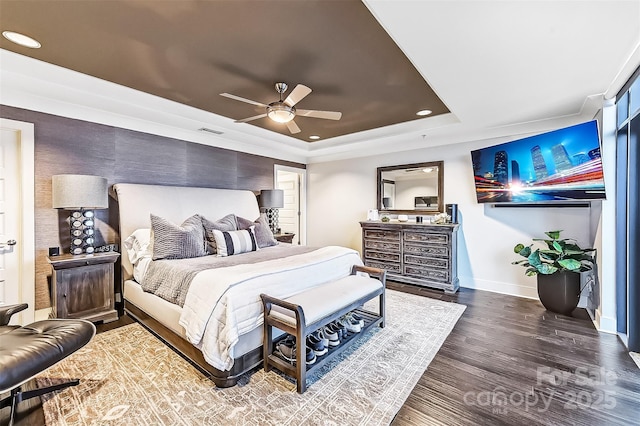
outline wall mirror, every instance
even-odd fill
[[[380,212],[392,214],[433,214],[444,211],[443,198],[443,161],[439,161],[381,167],[377,168],[377,207]]]

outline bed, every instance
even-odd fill
[[[278,244],[256,250],[225,257],[210,255],[184,259],[141,261],[132,254],[135,266],[124,248],[121,260],[122,289],[125,311],[188,360],[219,387],[227,387],[235,385],[239,376],[260,365],[262,358],[262,319],[260,293],[272,294],[277,297],[286,297],[309,288],[349,275],[352,264],[363,264],[357,251],[342,247],[308,248],[286,244]],[[126,241],[131,246],[131,239],[142,232],[146,234],[150,228],[152,215],[178,225],[197,215],[213,221],[233,215],[253,221],[261,216],[255,195],[252,191],[120,183],[113,186],[112,193],[118,204],[121,245]],[[172,284],[171,291],[149,292],[163,287],[169,278],[180,274],[180,285]],[[156,235],[151,237],[160,242],[160,237]]]

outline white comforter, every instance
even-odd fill
[[[263,319],[260,294],[264,293],[276,297],[285,298],[304,290],[349,275],[352,265],[363,265],[358,252],[344,247],[328,246],[311,252],[253,264],[246,264],[202,271],[194,277],[186,297],[179,324],[184,327],[189,341],[201,350],[206,361],[219,370],[228,370],[233,366],[234,348],[240,336],[262,325]]]

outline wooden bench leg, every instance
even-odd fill
[[[379,299],[379,313],[382,319],[381,324],[380,322],[380,327],[383,328],[385,327],[385,292],[383,288],[383,292],[380,294]]]
[[[273,353],[273,340],[272,335],[273,327],[268,323],[268,319],[266,314],[264,315],[263,332],[263,367],[265,372],[270,371],[271,367],[269,360],[269,355]],[[265,306],[265,312],[269,311],[271,306]]]
[[[306,327],[300,323],[299,318],[298,319],[296,338],[296,359],[297,363],[296,367],[297,371],[297,392],[301,394],[305,392],[307,387],[306,384],[306,369]]]

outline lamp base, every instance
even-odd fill
[[[278,225],[279,219],[279,213],[277,208],[266,208],[265,211],[267,218],[268,223],[272,233],[276,234],[279,233],[279,229]]]
[[[94,252],[95,234],[94,226],[95,224],[94,212],[91,210],[79,210],[75,211],[72,211],[69,219],[70,227],[70,234],[71,238],[70,253],[74,255],[85,254],[90,254]]]

